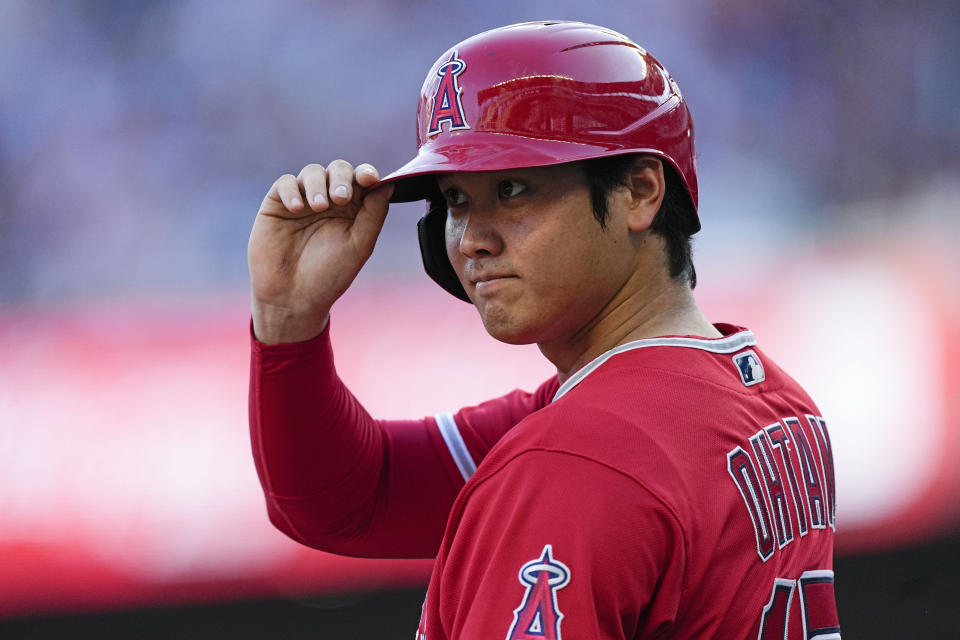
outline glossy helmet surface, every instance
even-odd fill
[[[660,157],[677,172],[695,211],[698,199],[692,118],[678,87],[665,68],[644,49],[615,31],[589,24],[573,22],[538,22],[512,25],[477,34],[447,50],[432,66],[421,89],[417,112],[417,156],[382,180],[396,183],[392,202],[426,199],[433,204],[419,224],[421,250],[426,271],[442,287],[460,299],[469,300],[448,260],[443,233],[446,215],[434,176],[446,172],[491,171],[550,165],[637,152]],[[700,229],[698,220],[690,233]]]

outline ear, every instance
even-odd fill
[[[660,159],[650,156],[636,156],[633,161],[626,176],[626,190],[628,213],[628,226],[630,230],[635,232],[646,231],[651,225],[663,202],[666,186],[663,165]]]

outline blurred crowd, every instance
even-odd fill
[[[953,0],[835,2],[770,0],[665,3],[618,0],[587,5],[569,0],[536,0],[525,3],[358,0],[353,2],[220,0],[112,1],[3,0],[0,13],[0,305],[41,304],[103,296],[153,296],[241,289],[246,281],[245,243],[258,203],[277,174],[338,157],[376,163],[385,174],[414,154],[414,104],[427,67],[450,45],[480,30],[532,19],[579,19],[615,28],[650,50],[671,70],[689,102],[696,121],[705,229],[715,225],[779,237],[795,233],[827,233],[846,222],[835,213],[851,203],[900,198],[960,174],[960,15]],[[413,247],[413,215],[393,215],[377,251],[383,257]],[[909,207],[887,207],[885,217],[910,216]]]

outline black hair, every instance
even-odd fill
[[[697,229],[697,215],[684,183],[675,169],[668,162],[663,162],[666,189],[663,201],[650,227],[651,231],[661,236],[666,244],[669,272],[671,277],[678,280],[685,279],[689,282],[691,289],[696,287],[697,278],[692,258],[691,232]],[[603,228],[608,216],[608,197],[611,191],[618,187],[627,185],[627,173],[637,155],[628,154],[604,157],[583,161],[582,165],[587,179],[594,216]]]

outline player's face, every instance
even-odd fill
[[[634,272],[634,254],[628,234],[620,231],[623,225],[607,224],[606,230],[594,219],[586,177],[578,164],[561,165],[495,172],[450,173],[439,176],[438,183],[448,205],[446,240],[448,256],[464,288],[478,310],[487,331],[498,340],[514,344],[561,344],[574,339],[592,324]]]

